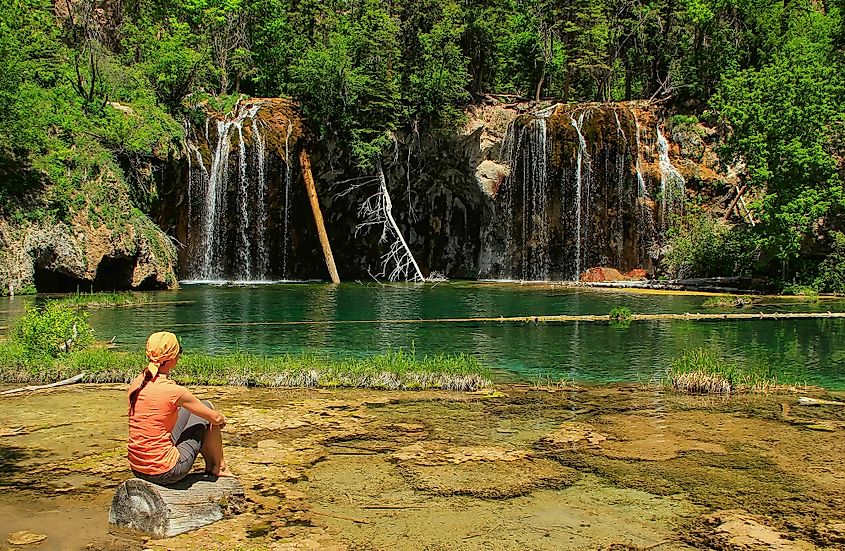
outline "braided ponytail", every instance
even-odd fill
[[[144,374],[144,379],[137,389],[132,391],[129,396],[129,414],[130,416],[134,414],[135,404],[141,391],[152,379],[152,373],[148,370],[145,369]]]

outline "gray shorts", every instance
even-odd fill
[[[185,408],[179,407],[178,416],[172,432],[172,440],[179,453],[179,458],[176,464],[167,472],[155,475],[150,475],[133,471],[136,477],[160,485],[166,485],[176,483],[189,474],[200,451],[205,433],[210,425],[209,421],[189,412]],[[211,402],[202,399],[202,403],[213,409]]]

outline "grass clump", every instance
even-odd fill
[[[727,295],[709,297],[702,304],[703,307],[712,308],[743,308],[751,306],[753,303],[753,299],[747,296]]]
[[[632,314],[630,309],[626,307],[614,307],[609,314],[609,325],[615,329],[627,329],[630,327],[632,319]]]
[[[398,390],[437,389],[471,391],[490,386],[489,373],[475,357],[464,354],[449,354],[418,357],[415,352],[401,349],[362,358],[334,358],[308,353],[268,356],[239,352],[224,355],[184,354],[173,374],[175,380],[183,384],[273,387],[353,387]],[[128,382],[140,372],[145,364],[144,354],[120,352],[99,347],[80,350],[58,357],[32,357],[17,342],[0,343],[0,382],[41,383],[58,381],[85,371],[85,382]]]
[[[668,372],[669,385],[677,392],[696,394],[708,394],[727,395],[740,392],[765,392],[784,384],[775,368],[768,362],[759,362],[748,365],[742,368],[732,361],[714,352],[704,348],[689,349],[673,360]]]
[[[54,299],[57,302],[80,309],[93,309],[125,306],[149,303],[151,299],[148,294],[134,292],[124,291],[122,292],[106,292],[76,293],[65,297]]]

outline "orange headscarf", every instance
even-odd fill
[[[152,334],[148,339],[146,345],[146,354],[149,362],[146,368],[150,373],[153,379],[155,378],[162,364],[177,357],[181,349],[178,341],[175,335],[169,332],[158,332]]]

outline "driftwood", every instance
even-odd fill
[[[73,377],[49,384],[30,386],[0,392],[0,395],[8,395],[45,389],[68,385],[76,383],[80,381],[85,377],[86,373],[84,372]]]
[[[845,406],[845,402],[827,400],[808,397],[799,397],[798,402],[799,405],[811,406],[832,405]]]
[[[216,477],[196,474],[192,475],[173,485],[161,486],[135,478],[125,481],[118,487],[109,511],[109,522],[112,527],[132,530],[156,537],[169,537],[200,528],[242,510],[245,498],[243,485],[234,477]]]

